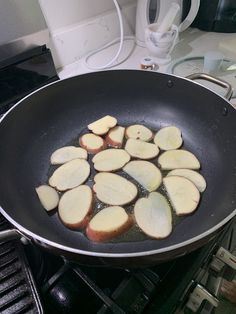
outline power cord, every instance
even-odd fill
[[[96,50],[91,52],[86,56],[84,60],[85,64],[89,69],[96,70],[100,70],[110,68],[123,62],[123,61],[118,62],[117,60],[122,50],[124,40],[129,40],[134,39],[134,36],[124,36],[123,20],[122,17],[121,11],[118,3],[117,0],[113,0],[114,5],[115,5],[119,21],[120,33],[120,37],[115,39],[107,44]],[[113,45],[118,42],[119,42],[119,47],[117,52],[113,58],[106,64],[101,66],[94,66],[89,64],[88,62],[89,58],[101,51]]]

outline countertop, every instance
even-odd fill
[[[221,51],[226,59],[236,63],[236,49],[232,44],[232,40],[236,40],[236,33],[224,33],[206,32],[193,28],[188,28],[185,32],[180,33],[178,42],[171,54],[172,59],[170,64],[164,65],[159,65],[158,72],[171,73],[174,65],[181,60],[192,57],[204,57],[204,54],[208,51]],[[122,52],[118,61],[124,61],[120,64],[111,68],[114,69],[135,69],[140,70],[141,60],[145,57],[149,56],[147,49],[136,45],[134,40],[128,40],[124,42]],[[83,58],[78,61],[63,68],[58,70],[58,76],[62,79],[77,75],[94,71],[88,68],[85,63],[85,58]],[[106,63],[114,56],[118,48],[118,44],[116,44],[99,52],[89,58],[89,64],[96,66],[104,65]],[[229,82],[236,92],[236,69],[227,73],[220,73],[221,78]],[[216,86],[209,86],[209,84],[202,83],[217,93],[223,95],[224,91]],[[231,103],[236,107],[236,98],[232,98]],[[186,73],[177,74],[185,77]]]

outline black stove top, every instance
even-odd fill
[[[199,286],[209,293],[214,301],[215,287],[207,285],[214,278],[222,277],[227,268],[223,263],[223,267],[215,266],[214,260],[218,250],[222,246],[228,250],[232,250],[232,237],[235,233],[234,226],[236,221],[231,221],[220,233],[205,246],[191,253],[174,260],[148,268],[136,269],[116,269],[97,267],[86,267],[66,260],[62,257],[53,255],[29,243],[22,244],[15,240],[0,244],[0,313],[48,313],[52,314],[69,313],[107,314],[112,313],[118,314],[131,313],[137,314],[196,313],[211,313],[214,308],[210,299],[200,303],[197,311],[191,311],[192,295]],[[10,227],[5,219],[1,218],[1,229]],[[206,307],[210,308],[211,312],[200,312]],[[228,276],[232,276],[232,272],[228,272]],[[223,262],[218,259],[219,264]]]
[[[44,85],[59,79],[57,75],[50,50],[44,45],[42,46],[36,47],[25,52],[0,62],[0,114],[2,114],[8,110],[12,105],[25,96],[30,93]]]

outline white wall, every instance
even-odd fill
[[[57,68],[63,67],[80,59],[88,52],[99,48],[119,36],[119,24],[116,10],[112,0],[38,0],[41,6],[45,18],[51,34],[51,40],[49,46],[52,52],[54,61]],[[122,8],[124,31],[125,35],[130,35],[134,33],[135,26],[136,4],[137,0],[117,0]]]
[[[114,9],[114,4],[112,0],[39,0],[42,9],[48,25],[49,29],[52,31],[74,24],[93,17],[110,10]],[[118,0],[118,2],[121,6],[135,1],[136,0]]]
[[[0,44],[4,44],[23,36],[38,32],[47,28],[44,18],[39,5],[38,0],[0,0]]]
[[[0,45],[18,39],[22,36],[26,36],[28,41],[26,46],[26,40],[20,44],[26,48],[31,44],[36,45],[47,44],[51,49],[56,67],[59,68],[76,61],[90,51],[97,49],[119,36],[119,26],[117,14],[113,0],[0,0]],[[134,33],[136,0],[117,0],[122,8],[123,21],[125,34],[129,35]],[[50,34],[50,40],[47,28],[49,28]],[[0,50],[0,58],[2,53]]]

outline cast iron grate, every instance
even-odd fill
[[[23,314],[30,313],[34,314],[43,313],[42,307],[34,281],[24,253],[22,244],[17,240],[13,240],[0,242],[0,314]],[[0,231],[5,230],[10,227],[9,223],[0,214]]]
[[[139,314],[143,313],[153,297],[160,280],[158,275],[154,272],[148,269],[136,270],[120,269],[94,268],[78,265],[64,260],[64,264],[58,270],[42,287],[42,292],[44,296],[46,307],[45,312],[52,314],[68,313],[72,314],[77,313],[79,308],[80,313],[99,314]]]

